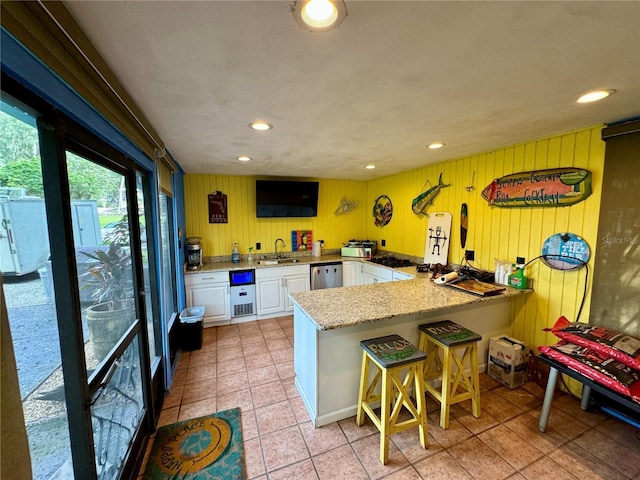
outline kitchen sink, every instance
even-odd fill
[[[259,260],[258,263],[260,265],[272,265],[281,264],[298,263],[299,261],[298,259],[294,258],[282,258],[280,259],[271,259]]]

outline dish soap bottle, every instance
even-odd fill
[[[237,244],[237,242],[234,242],[233,244],[232,257],[232,262],[235,263],[239,263],[240,261],[240,256]]]
[[[527,280],[524,275],[523,268],[517,268],[509,277],[509,286],[519,289],[526,289],[527,284]]]

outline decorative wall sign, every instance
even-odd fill
[[[542,250],[543,260],[549,267],[560,270],[572,270],[580,268],[590,259],[590,250],[588,245],[584,239],[572,233],[557,233],[546,239],[543,245]]]
[[[291,242],[292,248],[292,252],[303,251],[311,250],[313,241],[312,236],[312,230],[298,230],[296,231],[292,231],[291,234],[292,241]]]
[[[380,195],[376,200],[374,204],[373,211],[374,222],[376,226],[381,227],[387,225],[390,221],[392,217],[393,212],[393,208],[392,203],[389,197],[385,195]]]
[[[489,206],[493,206],[510,208],[517,207],[556,207],[573,205],[582,201],[591,195],[592,191],[591,184],[592,173],[586,169],[568,167],[525,172],[508,175],[494,180],[482,191],[482,195],[488,202]]]
[[[216,191],[216,192],[208,195],[209,217],[209,223],[228,223],[227,196],[220,191]]]
[[[468,229],[468,207],[466,203],[463,203],[461,207],[460,228],[461,248],[465,248],[466,244]]]
[[[442,179],[442,172],[439,177],[439,180],[437,185],[430,188],[426,191],[422,193],[418,196],[412,201],[412,211],[417,215],[426,214],[426,210],[429,205],[433,204],[435,197],[439,194],[441,189],[450,186],[450,184],[443,184]]]

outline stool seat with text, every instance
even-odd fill
[[[363,349],[362,365],[356,422],[360,426],[364,421],[364,412],[368,415],[380,432],[380,460],[382,464],[388,463],[388,448],[390,435],[418,425],[421,446],[426,449],[428,444],[427,435],[426,409],[423,377],[425,354],[410,342],[398,335],[391,335],[362,341],[359,343]],[[398,417],[403,408],[410,414],[411,418],[400,421]],[[370,366],[376,369],[374,378],[369,382]],[[380,403],[380,417],[373,411],[379,401]],[[415,396],[415,403],[409,394],[413,385]],[[380,393],[376,393],[379,383],[381,386]]]
[[[449,414],[450,406],[468,399],[472,399],[472,413],[475,418],[480,417],[480,390],[478,364],[477,343],[482,337],[474,332],[449,320],[419,325],[420,337],[419,347],[427,356],[424,369],[425,390],[441,403],[440,418],[440,427],[447,430],[449,424]],[[438,377],[442,378],[440,390],[433,386],[429,381]],[[471,375],[467,376],[464,362],[468,362]],[[464,349],[461,357],[456,350]],[[439,353],[441,349],[443,354],[441,359]]]

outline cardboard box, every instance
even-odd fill
[[[487,371],[488,375],[511,389],[517,388],[527,382],[528,357],[526,344],[521,341],[511,337],[505,336],[497,336],[490,339],[489,346],[489,355]]]

